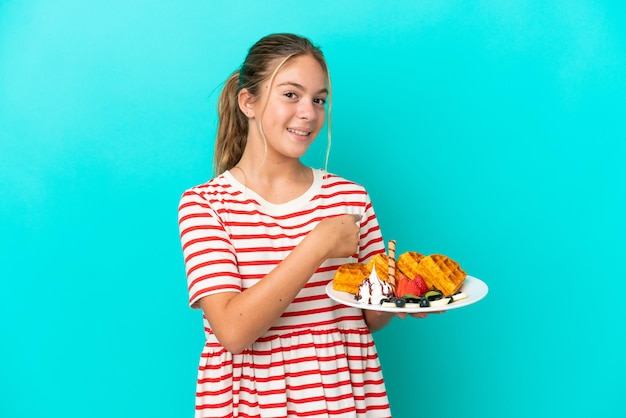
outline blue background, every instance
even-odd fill
[[[397,320],[375,336],[395,417],[626,417],[624,344],[625,210],[626,9],[620,1],[331,1],[308,2],[110,1],[0,1],[0,417],[191,417],[193,410],[196,367],[203,340],[200,313],[189,310],[177,225],[177,203],[183,189],[210,179],[216,102],[221,83],[241,62],[249,46],[266,33],[288,31],[308,36],[325,50],[333,81],[333,140],[329,170],[364,184],[371,193],[386,239],[397,239],[398,251],[445,252],[490,286],[489,296],[474,306],[422,319]],[[308,164],[324,166],[325,134],[307,155]]]

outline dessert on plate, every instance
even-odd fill
[[[391,240],[388,246],[388,254],[379,254],[373,257],[367,264],[357,263],[350,263],[340,266],[333,277],[332,286],[334,290],[345,292],[352,294],[358,303],[373,305],[382,305],[386,307],[402,307],[413,308],[420,307],[441,306],[468,297],[460,290],[467,275],[458,263],[447,256],[440,254],[425,255],[412,251],[405,252],[396,259],[395,254],[395,241]]]
[[[409,278],[419,275],[423,278],[429,289],[436,289],[442,292],[446,296],[450,296],[459,291],[467,275],[465,271],[460,267],[459,263],[444,255],[440,254],[433,254],[425,256],[415,252],[405,252],[397,259],[397,268]]]
[[[333,281],[333,289],[339,291],[355,294],[358,292],[359,287],[365,278],[369,276],[371,272],[365,264],[359,263],[348,263],[340,266],[335,273]]]
[[[355,294],[355,298],[359,303],[363,303],[375,305],[379,305],[382,299],[392,297],[395,295],[395,290],[389,281],[382,280],[378,275],[378,268],[375,264],[368,277],[359,285],[357,293]]]

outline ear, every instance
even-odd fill
[[[240,109],[244,114],[244,115],[250,119],[255,117],[254,101],[254,96],[252,96],[248,90],[244,88],[239,92],[238,97],[238,104]]]

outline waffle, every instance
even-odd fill
[[[383,281],[389,281],[388,274],[389,276],[389,264],[388,260],[389,260],[388,256],[382,253],[379,253],[372,258],[367,264],[367,267],[369,271],[368,277],[374,267],[376,267],[376,273],[378,277]]]
[[[461,287],[466,277],[466,272],[460,267],[459,263],[444,255],[438,254],[431,254],[431,255],[421,258],[417,264],[410,264],[417,274],[421,275],[429,288],[440,290],[446,296],[450,296],[457,292]]]
[[[399,256],[396,262],[396,268],[408,277],[408,278],[413,279],[418,273],[418,264],[420,260],[424,258],[424,255],[416,252],[405,252]]]
[[[369,276],[371,271],[365,264],[359,263],[350,263],[341,265],[335,273],[333,280],[333,290],[345,292],[354,294],[358,293],[358,289],[363,280]]]

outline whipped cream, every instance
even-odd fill
[[[376,268],[374,267],[369,277],[363,281],[359,287],[358,293],[354,296],[358,303],[369,304],[373,304],[377,305],[380,304],[381,299],[394,296],[394,291],[391,285],[387,282],[381,280],[376,273]]]

